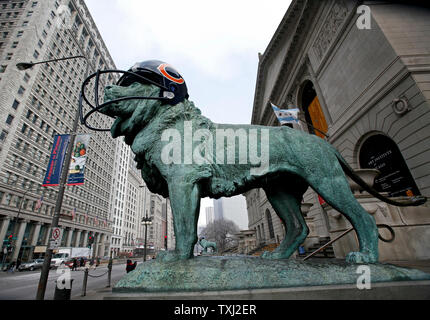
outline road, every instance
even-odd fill
[[[37,289],[40,277],[40,270],[35,271],[27,271],[10,273],[6,272],[1,272],[0,277],[0,300],[35,300]],[[108,279],[107,270],[107,265],[102,265],[94,269],[90,269],[87,284],[87,295],[93,291],[102,289],[106,287]],[[82,269],[77,271],[71,271],[70,275],[73,280],[72,286],[71,299],[81,296],[84,274]],[[63,276],[61,270],[50,270],[45,297],[46,300],[53,300],[57,277]],[[112,268],[111,287],[126,274],[125,268],[125,264],[114,264]],[[103,274],[101,277],[92,277]]]

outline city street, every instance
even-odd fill
[[[35,271],[27,271],[10,273],[6,272],[0,272],[0,300],[35,300],[37,288],[40,277],[40,270]],[[107,286],[107,265],[102,265],[94,269],[90,269],[87,285],[87,295],[90,295],[92,291],[103,289]],[[84,274],[83,270],[71,271],[70,273],[73,280],[71,299],[73,299],[81,296]],[[50,270],[49,277],[45,297],[46,300],[52,300],[54,296],[56,280],[62,274],[56,270]],[[125,264],[114,264],[112,267],[111,286],[115,286],[113,285],[126,274]],[[92,277],[102,275],[103,273],[104,275],[100,277]]]

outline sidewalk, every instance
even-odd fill
[[[421,260],[417,261],[384,261],[380,263],[387,264],[392,264],[401,267],[416,269],[430,274],[430,260]],[[87,295],[84,297],[73,297],[72,300],[103,300],[105,296],[109,296],[112,292],[112,288],[116,285],[113,282],[111,288],[104,288],[96,290],[87,291]]]

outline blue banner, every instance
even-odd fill
[[[53,146],[45,177],[42,186],[46,187],[47,186],[58,186],[60,183],[61,175],[64,159],[67,149],[68,144],[70,139],[70,135],[54,135],[54,141]]]
[[[84,184],[84,173],[86,164],[87,154],[88,147],[91,135],[89,134],[78,134],[75,139],[73,150],[72,152],[72,156],[69,168],[69,175],[67,185],[71,186],[74,185],[80,185]]]

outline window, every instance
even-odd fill
[[[13,55],[13,53],[8,53],[6,57],[6,60],[11,60],[11,59]]]
[[[24,27],[28,26],[29,21],[24,21],[22,25]]]
[[[18,94],[20,95],[23,95],[25,91],[25,88],[21,86],[20,87],[18,90]]]
[[[8,134],[8,131],[4,130],[2,130],[0,134],[0,141],[4,141],[6,138]]]
[[[4,65],[0,66],[0,73],[4,73],[6,71],[7,65]]]
[[[27,14],[27,17],[31,17],[33,13],[33,11],[29,11]]]
[[[35,49],[33,56],[33,57],[37,59],[39,56],[39,52],[36,50]]]
[[[12,105],[12,108],[15,110],[17,110],[19,106],[20,102],[15,99]]]
[[[23,79],[27,84],[29,80],[30,79],[30,75],[27,73],[26,72]]]
[[[6,123],[9,125],[11,125],[13,121],[14,118],[15,117],[9,114],[6,120]]]
[[[33,8],[36,7],[38,2],[36,1],[32,2],[31,8],[32,6]]]
[[[18,31],[17,36],[18,38],[22,36],[24,32],[25,31]]]
[[[17,48],[19,42],[15,41],[17,42],[13,42],[11,48]]]

